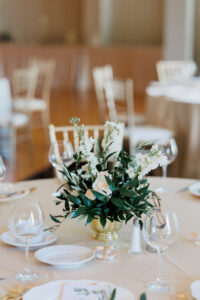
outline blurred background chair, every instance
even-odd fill
[[[41,121],[46,134],[47,139],[49,138],[48,133],[48,128],[50,116],[49,113],[49,106],[50,92],[53,78],[55,69],[55,61],[51,60],[46,61],[34,59],[30,61],[28,68],[24,69],[20,69],[14,70],[13,75],[13,80],[14,110],[26,113],[29,117],[31,125],[40,124]],[[39,80],[42,80],[41,98],[36,98],[36,90]],[[40,122],[32,122],[32,116],[36,113],[40,113],[41,117]]]
[[[105,85],[105,96],[107,101],[107,105],[109,110],[109,114],[112,121],[117,120],[117,115],[116,102],[124,102],[126,107],[127,121],[126,125],[127,125],[124,135],[129,138],[129,149],[131,155],[135,152],[135,147],[140,143],[158,141],[162,144],[163,142],[168,140],[174,136],[173,132],[167,129],[158,127],[154,127],[149,125],[143,126],[135,126],[134,117],[134,98],[133,79],[128,79],[126,80],[112,80],[108,81]]]
[[[98,107],[101,121],[102,123],[109,119],[111,120],[117,120],[121,122],[127,123],[128,121],[127,116],[127,112],[122,109],[115,110],[115,119],[113,119],[113,116],[111,116],[112,112],[112,109],[109,109],[106,102],[104,90],[105,84],[109,81],[114,79],[112,66],[110,65],[105,65],[105,66],[93,68],[93,77],[96,95],[98,103]],[[136,113],[134,117],[134,123],[139,124],[141,124],[145,122],[145,114]],[[129,118],[131,117],[130,115]]]
[[[25,140],[29,140],[29,143],[31,147],[29,129],[29,120],[27,115],[22,113],[13,113],[12,108],[12,103],[10,87],[9,81],[5,78],[1,78],[0,81],[0,139],[0,152],[5,159],[11,161],[14,168],[15,166],[16,158],[17,144]]]
[[[53,59],[45,60],[33,58],[34,59],[30,59],[29,64],[30,67],[37,67],[39,72],[38,76],[37,87],[39,86],[40,94],[39,92],[39,97],[36,98],[35,101],[40,101],[40,103],[43,103],[43,108],[46,108],[41,111],[42,115],[43,124],[47,129],[50,122],[50,94],[53,80],[56,66],[56,61]]]
[[[190,61],[184,60],[186,61],[161,61],[157,62],[156,67],[157,71],[158,79],[161,83],[168,83],[180,80],[186,80],[194,76],[196,71],[197,71],[197,66],[195,62],[194,61]]]

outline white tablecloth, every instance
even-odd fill
[[[161,86],[155,83],[150,85],[147,89],[147,122],[152,125],[168,128],[174,131],[175,133],[179,151],[178,157],[173,169],[173,176],[181,177],[200,178],[200,80],[195,80],[188,83],[177,84],[164,86]]]
[[[30,257],[32,269],[41,275],[40,283],[60,279],[90,279],[108,281],[129,289],[134,293],[136,300],[139,299],[139,295],[144,291],[145,282],[149,281],[155,278],[157,274],[158,255],[147,253],[136,255],[132,255],[128,254],[128,249],[130,245],[131,227],[131,221],[128,225],[124,225],[121,231],[120,251],[116,260],[112,262],[100,261],[96,259],[78,268],[65,270],[61,269],[57,269],[51,266],[43,264],[37,261],[34,256],[34,251],[31,251],[31,257]],[[191,184],[194,180],[178,179],[168,179],[166,183],[174,189],[174,193],[169,193],[163,196],[163,205],[174,210],[177,214],[179,220],[180,232],[178,242],[169,248],[164,260],[164,273],[166,278],[174,280],[181,280],[186,287],[189,287],[190,283],[196,279],[200,279],[200,259],[199,261],[200,250],[198,246],[186,240],[186,234],[195,231],[200,232],[200,220],[199,216],[200,206],[200,199],[190,195],[188,191],[176,193],[179,189]],[[4,244],[0,241],[0,277],[6,277],[6,280],[0,282],[0,296],[6,293],[9,288],[15,284],[12,278],[15,272],[23,270],[24,266],[24,252],[16,248]],[[38,188],[28,197],[37,199],[40,203],[46,219],[46,226],[52,224],[49,217],[49,213],[56,213],[56,208],[51,193],[55,191],[59,185],[56,179],[50,179],[46,180],[30,181],[18,183],[24,187],[31,187],[35,186]],[[90,228],[78,224],[76,220],[67,220],[58,231],[59,237],[56,244],[75,244],[93,248],[99,243],[91,238],[91,232]],[[0,234],[7,230],[7,222],[9,213],[12,203],[0,203]],[[148,293],[148,300],[155,300],[170,299],[167,297]],[[152,182],[152,188],[162,185],[162,179],[154,177],[149,180]]]

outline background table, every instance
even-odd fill
[[[200,104],[200,80],[199,78],[186,82],[162,86],[157,83],[152,83],[147,89],[147,122],[152,125],[159,126],[173,130],[176,135],[176,139],[179,150],[179,154],[175,163],[173,164],[172,175],[178,177],[200,178]]]
[[[131,227],[132,221],[128,225],[124,226],[121,231],[120,250],[116,260],[112,262],[101,261],[96,259],[78,268],[63,270],[65,269],[57,269],[51,266],[41,263],[34,258],[34,251],[31,251],[30,259],[32,268],[41,275],[41,283],[53,280],[62,279],[89,279],[109,281],[115,284],[120,285],[131,290],[137,299],[144,290],[144,284],[156,277],[158,259],[158,255],[147,253],[136,255],[132,255],[128,254],[128,249],[130,245]],[[188,191],[183,192],[176,192],[163,195],[163,205],[174,210],[177,214],[179,221],[180,231],[177,243],[169,248],[164,258],[164,273],[166,278],[180,280],[187,286],[196,279],[200,279],[200,248],[191,242],[187,241],[185,237],[188,232],[200,231],[200,220],[199,216],[200,210],[200,198],[196,198],[190,195]],[[24,251],[4,244],[0,241],[0,277],[6,277],[7,279],[0,282],[0,296],[4,294],[8,288],[14,284],[12,279],[13,273],[24,269]],[[45,215],[47,227],[52,224],[49,218],[49,213],[56,213],[57,208],[53,203],[53,199],[51,193],[56,191],[59,184],[56,179],[50,179],[46,180],[30,181],[18,183],[24,187],[36,186],[37,190],[30,194],[28,198],[38,199]],[[59,237],[56,244],[75,244],[90,247],[95,247],[99,242],[92,240],[90,228],[77,223],[77,220],[67,220],[58,231]],[[8,216],[12,203],[0,203],[0,210],[1,214],[0,219],[0,231],[1,233],[7,230],[7,224]],[[168,179],[167,183],[176,191],[192,183],[194,180],[180,179]],[[152,294],[148,294],[148,300],[156,300],[169,299],[169,297]],[[160,186],[162,183],[162,178],[150,178],[153,188]]]

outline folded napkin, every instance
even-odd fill
[[[109,284],[107,284],[99,282],[92,282],[87,284],[83,283],[79,283],[78,287],[75,283],[74,285],[65,282],[61,284],[60,292],[59,295],[58,300],[64,300],[68,299],[79,300],[86,300],[84,299],[91,300],[100,300],[98,299],[110,300],[112,295],[113,290]]]

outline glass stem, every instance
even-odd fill
[[[157,281],[160,283],[162,283],[163,279],[162,275],[163,277],[163,255],[161,251],[158,252],[159,256],[158,270],[158,274]]]
[[[163,178],[166,179],[167,175],[167,165],[163,165],[162,168]]]
[[[30,270],[29,255],[29,239],[26,239],[25,244],[25,266],[26,264],[25,271],[29,274],[30,274]]]

